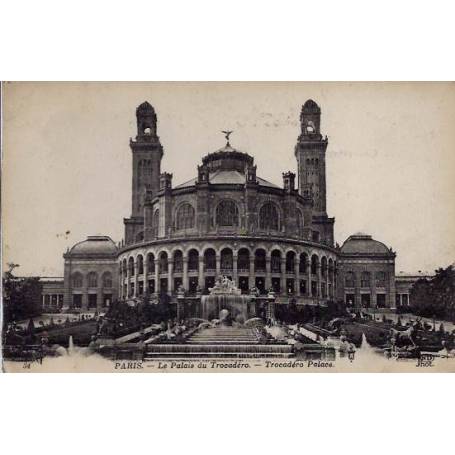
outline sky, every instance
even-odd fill
[[[232,146],[255,157],[258,176],[282,186],[282,171],[296,171],[294,148],[300,131],[299,114],[304,101],[311,98],[321,106],[321,133],[328,136],[327,162],[327,212],[335,218],[335,240],[340,244],[355,232],[368,233],[397,252],[396,272],[432,271],[455,262],[455,83],[191,83],[8,83],[3,86],[2,241],[2,261],[20,264],[17,275],[63,276],[63,252],[89,235],[107,234],[117,242],[123,238],[123,219],[131,214],[131,153],[128,140],[136,135],[135,108],[146,99],[154,106],[158,119],[158,134],[165,151],[161,170],[173,173],[173,186],[195,177],[202,157],[224,146],[225,140],[221,130],[233,130],[230,140]]]

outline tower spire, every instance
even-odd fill
[[[150,197],[155,196],[159,190],[160,186],[161,161],[163,154],[163,150],[157,132],[157,117],[154,108],[149,102],[145,101],[137,107],[136,111],[137,131],[136,139],[129,141],[133,156],[132,217],[143,217],[143,209],[146,197],[147,191]]]
[[[302,107],[300,116],[301,130],[295,149],[295,154],[298,166],[298,181],[299,193],[303,196],[309,187],[313,196],[313,209],[315,214],[320,215],[326,215],[326,173],[325,156],[328,143],[327,138],[323,138],[320,132],[321,109],[314,100],[308,99]]]

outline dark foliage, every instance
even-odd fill
[[[18,266],[15,264],[9,264],[9,270],[4,273],[3,280],[3,308],[4,324],[11,322],[34,317],[40,315],[42,311],[41,306],[41,299],[42,285],[38,277],[31,277],[21,278],[13,276],[13,270]]]
[[[436,275],[431,280],[419,279],[412,287],[410,296],[412,303],[411,311],[419,316],[439,318],[455,321],[455,271],[452,265],[444,269],[441,268],[436,271]]]

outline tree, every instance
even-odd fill
[[[40,315],[42,311],[41,304],[42,285],[40,281],[39,277],[17,277],[13,275],[13,271],[20,265],[12,263],[8,263],[8,268],[3,277],[3,283],[4,321],[5,323],[33,317]]]
[[[435,277],[431,280],[432,292],[432,296],[434,300],[434,303],[437,309],[442,311],[445,317],[452,319],[455,317],[455,270],[453,266],[449,266],[446,269],[440,268],[436,271]]]
[[[443,318],[451,320],[455,320],[455,271],[453,266],[450,266],[445,269],[441,268],[435,271],[435,276],[430,280],[424,279],[420,279],[415,283],[411,289],[410,294],[413,312],[422,316]]]

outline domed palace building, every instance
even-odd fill
[[[89,236],[86,240],[76,244],[63,255],[64,261],[63,298],[64,307],[78,310],[101,311],[109,306],[112,301],[118,298],[117,264],[118,248],[109,236]]]
[[[344,243],[339,252],[339,280],[344,284],[338,288],[338,299],[344,301],[350,306],[369,308],[394,308],[396,303],[395,274],[395,261],[396,253],[390,248],[366,234],[359,233],[349,237]]]
[[[163,147],[157,134],[157,117],[153,107],[146,101],[136,109],[137,135],[130,142],[132,157],[132,210],[130,218],[124,218],[125,238],[118,246],[107,236],[92,236],[74,246],[64,254],[64,307],[84,310],[103,309],[114,299],[134,301],[146,294],[153,296],[168,294],[174,303],[177,290],[189,297],[200,296],[215,285],[215,279],[222,274],[229,277],[244,294],[254,289],[264,296],[273,289],[277,303],[317,304],[332,300],[341,300],[353,306],[394,308],[396,302],[395,277],[395,252],[366,234],[357,234],[348,238],[341,248],[334,244],[334,218],[329,217],[326,210],[326,155],[328,140],[320,133],[321,111],[315,101],[309,100],[302,107],[300,118],[301,131],[295,147],[297,175],[289,171],[282,174],[282,187],[258,176],[253,156],[232,146],[230,142],[230,131],[225,131],[226,146],[203,157],[192,180],[173,186],[172,173],[162,172]],[[56,293],[54,284],[43,293]],[[43,295],[44,302],[54,296]]]
[[[131,217],[125,219],[125,238],[119,253],[119,296],[123,299],[142,296],[147,289],[150,294],[167,293],[172,296],[181,285],[189,295],[203,292],[214,286],[217,275],[226,275],[245,293],[256,287],[262,295],[272,288],[278,297],[294,296],[300,304],[336,298],[337,252],[334,246],[334,218],[327,217],[326,208],[326,168],[325,159],[328,142],[320,133],[320,107],[310,99],[303,107],[300,115],[301,132],[295,147],[298,176],[291,172],[283,172],[282,188],[260,177],[252,156],[231,146],[229,139],[230,132],[225,132],[227,142],[224,147],[203,157],[192,180],[173,186],[172,174],[160,171],[163,149],[157,134],[157,118],[153,107],[146,102],[137,107],[137,137],[130,141],[133,165]]]

